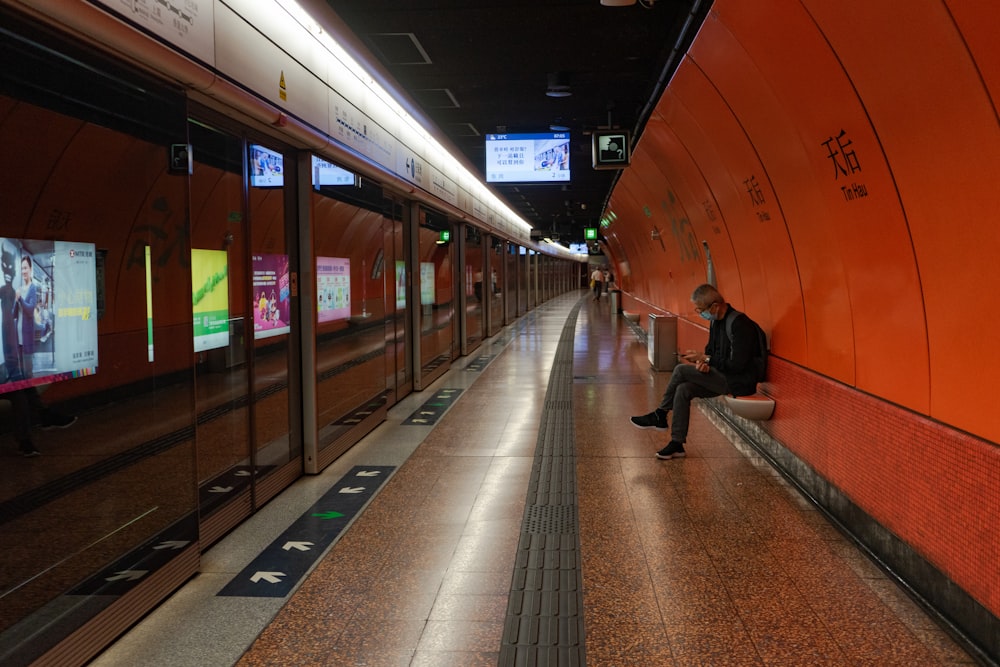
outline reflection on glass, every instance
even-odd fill
[[[422,377],[426,377],[450,361],[454,348],[454,336],[453,315],[454,311],[452,275],[453,267],[452,258],[453,244],[441,242],[441,231],[447,231],[449,222],[441,216],[427,211],[421,211],[423,219],[419,228],[420,330],[420,365]]]
[[[192,303],[194,327],[194,351],[199,352],[228,346],[230,341],[229,324],[229,273],[227,252],[194,248],[191,252],[192,282]]]
[[[367,198],[368,208],[343,201],[344,191],[340,187],[324,186],[313,191],[311,196],[316,264],[317,325],[316,330],[316,414],[320,448],[327,448],[335,443],[386,401],[387,381],[395,372],[387,368],[386,349],[386,293],[393,288],[385,284],[386,276],[397,285],[406,283],[393,260],[393,272],[386,272],[381,192],[353,191],[347,193]],[[394,319],[396,310],[406,308],[405,289],[399,289],[392,298],[389,319]]]
[[[0,641],[11,664],[19,664],[22,644],[34,656],[62,639],[122,595],[122,587],[146,582],[145,574],[130,582],[115,580],[109,564],[136,562],[143,545],[170,533],[182,544],[195,544],[194,417],[192,410],[190,275],[184,182],[166,171],[170,138],[184,135],[183,104],[157,98],[141,121],[152,136],[138,137],[115,125],[118,115],[110,112],[99,125],[75,117],[74,101],[55,95],[46,103],[40,87],[33,90],[36,104],[0,95],[0,144],[19,157],[15,177],[0,179],[2,268],[0,340],[5,355],[0,370],[0,444],[5,462],[0,468]],[[113,93],[81,71],[80,90],[101,90],[103,96],[87,106],[86,117],[103,114],[101,104],[118,105]],[[100,147],[100,169],[80,169],[80,165],[93,165],[95,147]],[[160,354],[152,362],[149,348],[154,334]]]
[[[465,281],[466,308],[465,312],[466,326],[466,340],[469,351],[482,340],[484,333],[484,305],[486,296],[483,289],[484,279],[482,236],[479,230],[474,227],[466,225],[465,254],[466,262],[464,274]]]
[[[288,255],[267,253],[253,256],[253,286],[251,308],[253,315],[255,339],[269,338],[289,333],[291,317],[289,260]]]
[[[259,483],[301,454],[301,444],[291,440],[291,420],[292,400],[289,383],[292,350],[289,342],[295,326],[291,301],[291,270],[287,240],[290,223],[285,217],[285,188],[292,186],[292,179],[286,177],[289,160],[276,148],[254,145],[251,149],[250,172],[259,171],[262,175],[251,183],[248,200],[248,240],[251,262],[241,293],[241,303],[246,310],[241,313],[240,322],[253,329],[252,348],[244,354],[252,354],[252,463],[257,482],[254,501],[258,505],[268,499],[266,493],[276,493],[274,485]],[[262,164],[253,164],[254,149],[261,149]]]

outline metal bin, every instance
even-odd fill
[[[653,314],[648,315],[647,345],[649,361],[654,369],[658,371],[672,371],[676,363],[677,337],[677,317]]]

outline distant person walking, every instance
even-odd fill
[[[604,272],[599,268],[595,268],[591,275],[591,284],[594,295],[594,300],[598,301],[603,290],[604,278]]]

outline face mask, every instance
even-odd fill
[[[700,312],[699,315],[702,319],[706,320],[711,321],[714,319],[712,315],[706,310]]]

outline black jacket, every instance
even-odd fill
[[[727,308],[726,315],[721,319],[712,321],[708,341],[704,353],[710,357],[710,366],[726,375],[729,393],[738,396],[754,394],[756,390],[752,360],[757,353],[758,346],[756,329],[746,315],[732,308],[730,304],[726,303]],[[726,332],[726,320],[730,317],[734,318],[731,326],[732,342]]]

